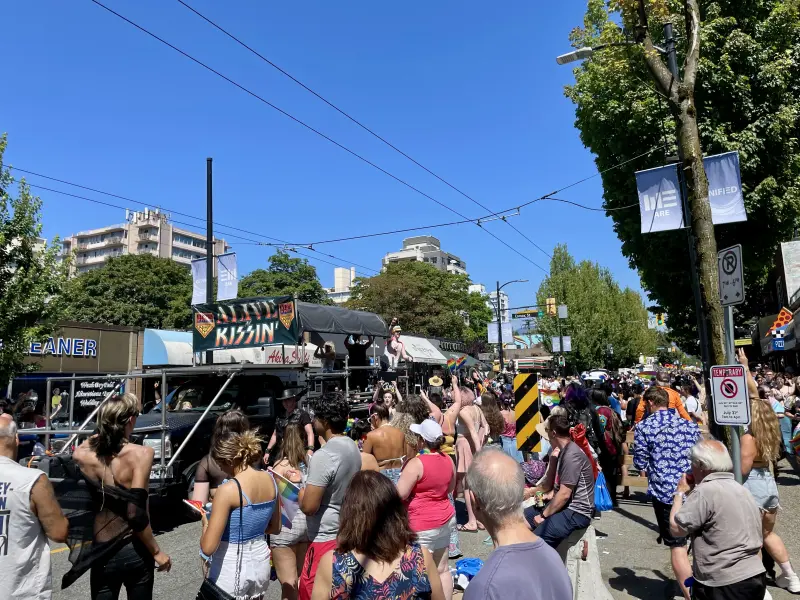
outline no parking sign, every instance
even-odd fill
[[[738,426],[743,425],[749,425],[751,420],[750,405],[745,368],[740,365],[719,365],[711,367],[711,383],[715,422],[720,425]]]

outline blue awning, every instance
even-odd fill
[[[144,345],[142,366],[146,367],[167,366],[193,366],[192,332],[149,329],[144,329]]]

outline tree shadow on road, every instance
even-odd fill
[[[618,506],[614,508],[614,512],[615,512],[657,533],[658,533],[658,526],[654,523],[649,520],[622,508],[622,506]]]
[[[647,571],[657,577],[653,578],[639,575],[631,569],[624,567],[614,567],[613,571],[617,574],[609,578],[609,584],[614,590],[623,591],[637,599],[659,600],[663,599],[671,600],[676,596],[682,596],[676,581],[659,570]]]

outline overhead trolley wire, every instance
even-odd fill
[[[336,105],[282,68],[239,38],[200,12],[183,0],[176,1],[244,48],[284,75],[365,131],[462,196],[466,198],[484,210],[492,212],[489,208],[424,165],[347,112]],[[497,216],[534,246],[551,259],[551,255],[519,229],[496,213],[492,213],[492,216]]]
[[[319,136],[410,189],[460,217],[469,220],[466,216],[378,165],[370,160],[284,110],[269,101],[262,96],[240,84],[229,77],[131,20],[107,6],[98,0],[90,0],[95,4],[170,48],[248,94]],[[545,273],[549,272],[527,256],[487,229],[476,223],[476,225],[502,244]]]

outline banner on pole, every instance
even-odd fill
[[[503,344],[509,344],[513,343],[513,328],[511,322],[503,322],[501,325],[503,341]],[[497,322],[495,321],[489,323],[487,327],[487,333],[488,343],[493,344],[499,344]]]
[[[234,252],[217,256],[217,280],[218,284],[217,297],[217,302],[226,300],[235,299],[238,294],[238,275],[236,255]]]
[[[206,259],[204,258],[192,260],[191,268],[193,284],[192,305],[196,305],[206,302],[206,284],[207,280],[206,275]]]
[[[208,304],[198,304],[193,307],[193,352],[258,347],[277,344],[296,345],[299,339],[299,322],[295,304],[292,296],[251,298]]]
[[[673,164],[637,172],[636,177],[641,219],[641,233],[646,233],[679,229],[683,227],[683,213],[677,165]],[[743,197],[738,152],[729,152],[704,158],[704,165],[708,180],[713,225],[717,225],[747,220]]]

